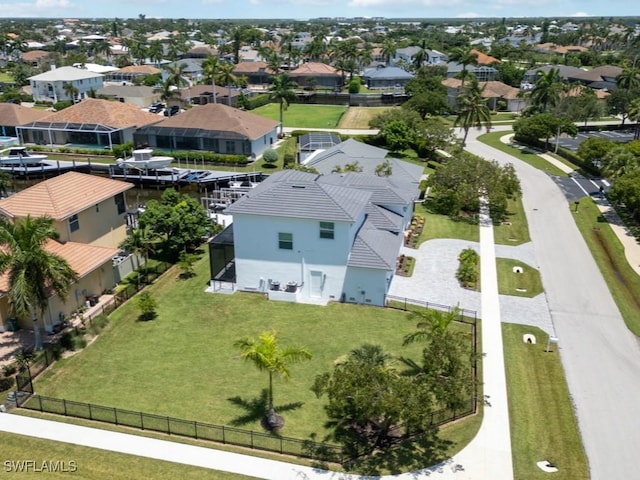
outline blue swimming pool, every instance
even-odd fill
[[[17,137],[1,136],[0,137],[0,147],[3,148],[20,145],[19,144],[19,140]]]

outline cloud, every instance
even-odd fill
[[[205,5],[220,4],[224,3],[224,0],[202,0],[202,4]]]
[[[568,15],[571,17],[587,17],[592,16],[584,12],[577,12],[572,14]]]
[[[464,13],[465,12],[457,14],[455,18],[467,19],[468,18],[480,18],[484,16],[480,14],[474,12],[470,12]]]
[[[351,0],[348,4],[349,7],[360,8],[381,7],[385,7],[396,10],[399,7],[449,7],[463,3],[463,0]]]
[[[34,2],[4,3],[0,3],[0,10],[4,18],[45,17],[60,17],[72,14],[77,11],[78,6],[69,0],[37,0]]]

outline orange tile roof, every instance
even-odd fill
[[[493,63],[498,63],[502,62],[498,59],[494,57],[488,55],[475,49],[471,49],[469,53],[474,54],[477,56],[477,61],[478,65],[490,65]]]
[[[25,217],[30,214],[35,217],[48,216],[57,220],[63,220],[94,205],[129,189],[133,187],[131,183],[75,172],[69,172],[62,175],[46,180],[4,199],[0,201],[0,212],[10,217]]]
[[[234,66],[234,74],[237,75],[261,72],[261,70],[269,73],[272,71],[268,67],[268,63],[261,61],[252,62],[244,61],[240,62]]]
[[[139,106],[124,102],[111,101],[99,99],[88,98],[76,104],[62,110],[48,115],[40,120],[44,122],[61,123],[83,123],[100,125],[104,125],[115,128],[141,127],[153,123],[158,122],[160,119],[157,115],[141,110]]]
[[[170,117],[153,127],[191,128],[213,131],[233,132],[253,140],[270,132],[279,125],[279,122],[272,120],[219,103],[200,106],[195,106],[182,114]]]
[[[80,278],[84,277],[111,260],[120,251],[116,248],[107,247],[71,242],[61,243],[54,240],[49,240],[45,245],[45,250],[58,255],[65,259]],[[0,276],[0,296],[6,294],[10,287],[8,271]]]
[[[301,65],[294,70],[289,73],[290,77],[301,76],[309,76],[324,75],[339,76],[338,71],[333,67],[329,65],[323,63],[317,62],[309,62]]]
[[[489,81],[487,82],[478,82],[479,87],[483,89],[482,94],[483,98],[497,98],[516,99],[520,90],[498,81]],[[445,86],[454,89],[460,89],[462,82],[460,79],[452,78],[448,78],[440,82]]]
[[[136,73],[140,74],[149,75],[161,73],[161,70],[155,67],[148,65],[133,65],[125,67],[120,69],[113,72],[111,72],[115,74],[122,73]]]
[[[25,52],[22,56],[22,60],[28,62],[32,62],[48,56],[51,56],[51,52],[46,51],[42,50],[33,50]]]
[[[0,103],[0,124],[6,126],[18,126],[40,120],[45,117],[49,116],[51,112],[44,110],[28,108],[21,105],[6,103]]]

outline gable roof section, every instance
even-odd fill
[[[477,65],[490,65],[494,63],[501,63],[500,60],[475,49],[471,49],[469,53],[475,55],[476,55]]]
[[[373,204],[369,204],[366,208],[367,219],[376,229],[389,231],[393,233],[399,233],[403,228],[403,217],[381,206]]]
[[[0,103],[0,124],[7,126],[16,126],[39,120],[50,115],[50,112],[43,110],[28,108],[21,105],[6,103]]]
[[[150,97],[154,95],[154,88],[152,87],[141,85],[108,85],[97,90],[95,94],[99,95],[125,97],[137,97],[139,98]]]
[[[323,63],[317,62],[308,62],[302,64],[294,70],[289,72],[289,77],[304,76],[339,76],[338,71],[333,67],[329,65]]]
[[[418,197],[418,186],[416,185],[413,191],[405,186],[399,184],[389,177],[381,177],[371,174],[359,172],[350,172],[343,174],[325,175],[318,177],[318,182],[371,192],[371,202],[380,205],[403,205],[411,202]]]
[[[306,165],[310,166],[314,166],[334,157],[345,156],[352,160],[349,163],[360,158],[375,158],[381,161],[386,157],[388,150],[370,145],[351,139],[351,138],[333,147],[327,149],[317,155]],[[331,164],[332,169],[336,164]]]
[[[0,201],[0,211],[10,217],[25,217],[30,214],[35,217],[48,216],[56,220],[63,220],[133,187],[133,185],[129,183],[76,172],[69,172],[62,175],[48,179]]]
[[[43,73],[29,77],[28,80],[35,81],[71,81],[95,78],[102,78],[101,74],[94,73],[87,70],[68,66],[53,69]]]
[[[269,73],[273,73],[268,67],[268,63],[261,61],[257,61],[253,62],[249,61],[242,61],[235,65],[233,70],[234,74],[238,75],[254,73],[262,72]]]
[[[148,65],[132,65],[110,72],[114,74],[125,73],[144,75],[151,75],[161,73],[161,70],[155,67]]]
[[[233,214],[237,213],[321,220],[346,221],[354,221],[360,216],[370,199],[371,193],[367,191],[320,183],[317,175],[290,170],[274,173],[246,195],[227,208],[227,212]]]
[[[498,98],[513,99],[517,98],[520,91],[518,88],[513,87],[498,81],[488,81],[486,82],[478,82],[479,87],[483,89],[481,95],[484,98]],[[448,78],[441,81],[441,83],[445,86],[452,89],[459,90],[462,85],[462,80],[455,78]]]
[[[154,114],[143,111],[137,106],[129,103],[104,100],[99,99],[88,98],[76,104],[40,119],[40,122],[59,123],[81,123],[99,125],[103,125],[118,129],[134,127],[140,127],[161,121],[161,118]]]
[[[272,131],[278,126],[279,122],[218,103],[199,106],[195,106],[182,114],[167,118],[156,125],[155,128],[182,128],[229,132],[235,133],[252,140],[262,137]]]
[[[364,71],[363,78],[377,79],[381,80],[400,79],[410,79],[414,78],[414,75],[400,68],[396,67],[384,67],[382,68],[376,68],[368,69]]]
[[[348,267],[355,267],[376,269],[391,270],[395,269],[396,258],[402,241],[402,236],[391,233],[383,230],[379,230],[374,227],[369,222],[365,222],[359,231],[354,241],[347,264]]]

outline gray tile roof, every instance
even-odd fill
[[[382,68],[377,68],[369,69],[365,70],[363,74],[363,78],[368,79],[388,80],[401,79],[410,79],[414,78],[414,75],[400,68],[396,67],[386,67]]]
[[[402,236],[385,231],[376,229],[368,220],[361,228],[356,237],[347,264],[348,267],[354,267],[391,270],[395,269],[396,260],[402,241]]]
[[[413,190],[406,189],[406,185],[401,185],[392,178],[388,177],[379,177],[375,175],[363,173],[350,172],[345,174],[333,175],[322,175],[317,181],[327,184],[339,185],[356,189],[365,190],[372,193],[371,200],[372,203],[383,205],[398,204],[404,204],[412,202],[419,194],[417,184]]]
[[[233,214],[237,213],[336,221],[355,221],[362,213],[372,195],[370,191],[317,182],[317,175],[303,172],[289,170],[273,174],[246,195],[227,208],[227,213]]]
[[[325,159],[341,154],[346,155],[354,159],[361,158],[373,158],[384,159],[388,153],[388,150],[363,143],[353,139],[349,139],[333,147],[327,149],[315,157],[310,165],[321,162]]]
[[[383,207],[373,204],[369,204],[366,208],[367,219],[377,229],[389,231],[395,233],[401,232],[403,228],[403,217]]]
[[[59,67],[34,76],[29,77],[28,80],[43,81],[72,81],[102,77],[103,75],[91,72],[87,70],[69,66]]]

